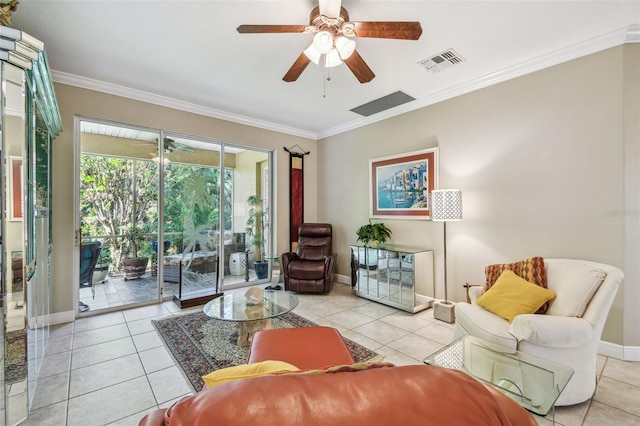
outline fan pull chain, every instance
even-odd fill
[[[326,70],[326,77],[323,77],[323,98],[326,98],[326,88],[327,82],[330,82],[331,80],[330,72],[330,68],[325,68]]]

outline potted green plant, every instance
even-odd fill
[[[268,218],[267,213],[263,208],[263,200],[257,195],[248,196],[247,203],[249,206],[248,217],[245,226],[245,231],[250,240],[250,245],[254,247],[254,266],[256,273],[258,279],[263,279],[268,277],[268,263],[264,258],[265,235],[268,225]]]
[[[384,243],[388,239],[389,239],[392,233],[390,229],[383,223],[372,223],[370,218],[369,223],[361,226],[356,232],[357,237],[358,237],[357,241],[362,241],[365,246],[369,246],[370,242],[372,247],[375,244],[380,244]]]

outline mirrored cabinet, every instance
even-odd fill
[[[362,245],[350,245],[352,272],[352,286],[356,295],[400,309],[414,313],[431,307],[434,295],[433,253],[432,249],[387,244],[374,247],[366,247]]]
[[[27,34],[9,27],[0,27],[0,74],[1,84],[0,109],[2,113],[0,125],[1,146],[0,157],[1,204],[2,208],[0,235],[1,288],[0,301],[3,310],[2,333],[2,381],[0,403],[0,425],[15,425],[27,418],[37,383],[37,379],[49,334],[51,227],[51,146],[53,139],[62,129],[60,117],[47,64],[43,43]]]

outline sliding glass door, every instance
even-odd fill
[[[84,313],[173,299],[181,308],[203,303],[226,289],[270,281],[272,232],[270,207],[271,152],[208,139],[111,123],[80,119],[78,123],[79,135],[79,173],[78,194],[80,239],[79,252],[79,312]]]
[[[153,159],[157,157],[159,133],[150,131],[87,121],[80,121],[79,190],[79,312],[87,312],[158,300],[159,296],[159,287],[153,271],[154,247],[158,239],[159,215],[159,190],[158,183],[161,171],[158,162]]]

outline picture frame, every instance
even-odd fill
[[[22,157],[16,156],[9,156],[9,201],[9,220],[14,221],[18,221],[23,220],[24,204],[22,193],[23,182],[22,163]]]
[[[438,156],[439,150],[438,147],[391,156],[370,159],[369,167],[370,217],[375,218],[420,219],[430,219],[430,192],[438,187],[437,183],[439,172]]]

